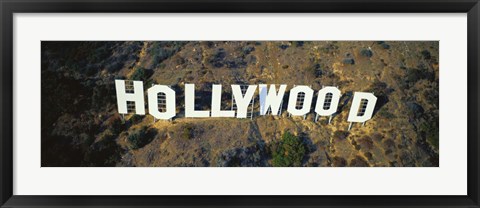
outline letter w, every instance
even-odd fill
[[[284,96],[287,85],[282,85],[281,84],[277,95],[277,93],[276,88],[274,84],[270,85],[270,88],[267,96],[267,85],[263,84],[259,84],[260,105],[260,115],[265,115],[269,108],[270,108],[272,116],[273,115],[277,115]]]

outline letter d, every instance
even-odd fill
[[[350,122],[364,122],[370,119],[371,119],[377,99],[378,98],[372,94],[374,93],[356,92],[355,91],[354,96],[347,121]]]

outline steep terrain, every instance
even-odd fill
[[[439,158],[438,110],[439,82],[439,43],[435,41],[428,42],[394,41],[320,41],[316,42],[300,41],[172,42],[48,42],[42,41],[42,166],[262,166],[272,166],[272,156],[286,131],[297,137],[306,150],[301,160],[301,166],[313,167],[320,166],[438,166]],[[220,118],[184,118],[184,83],[193,83],[196,87],[196,104],[198,109],[210,109],[212,84],[223,84],[222,109],[231,109],[231,93],[230,84],[288,84],[281,116],[258,116],[258,96],[256,98],[254,119]],[[176,91],[177,117],[171,121],[154,121],[152,116],[129,115],[121,116],[117,112],[114,79],[143,80],[145,90],[153,84],[169,85]],[[314,122],[315,101],[305,120],[301,117],[289,117],[286,108],[288,92],[294,85],[307,85],[316,91],[325,86],[338,86],[343,95],[337,113],[328,125],[328,117],[321,117],[318,122]],[[373,118],[363,125],[355,123],[349,132],[347,116],[351,103],[354,91],[373,92],[378,98]]]

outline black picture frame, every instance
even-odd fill
[[[479,86],[479,20],[480,6],[478,0],[415,0],[409,1],[387,0],[339,0],[335,1],[325,0],[258,0],[254,1],[240,0],[223,1],[219,0],[144,0],[140,1],[130,0],[87,0],[83,1],[33,0],[0,0],[1,18],[1,52],[0,59],[1,67],[0,100],[1,118],[0,133],[1,137],[0,150],[0,207],[136,207],[256,207],[370,207],[374,206],[419,207],[479,207],[479,138],[478,118],[480,113],[478,104],[480,91]],[[160,12],[165,13],[210,12],[255,13],[259,12],[272,13],[315,13],[319,12],[340,13],[468,13],[468,19],[468,180],[468,195],[464,196],[373,196],[369,195],[361,196],[85,196],[35,196],[13,195],[13,120],[13,91],[13,13],[116,13],[118,12],[135,13],[153,13]]]

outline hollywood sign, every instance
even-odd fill
[[[266,115],[269,109],[272,115],[277,115],[281,107],[287,86],[288,85],[282,84],[277,91],[276,85],[272,84],[268,87],[266,84],[250,85],[243,93],[240,85],[231,85],[232,92],[233,96],[232,100],[237,106],[236,110],[222,110],[221,105],[222,85],[212,84],[212,93],[211,110],[195,110],[195,88],[194,84],[185,84],[185,117],[197,118],[212,117],[228,117],[247,118],[248,106],[250,106],[256,90],[258,88],[260,104],[260,115]],[[168,86],[164,85],[154,85],[147,90],[148,94],[148,110],[150,115],[157,119],[168,120],[176,116],[176,92]],[[143,81],[133,81],[133,89],[127,90],[125,84],[125,80],[115,80],[118,109],[120,114],[128,114],[127,102],[135,102],[135,113],[141,115],[145,115]],[[290,89],[287,109],[288,113],[293,116],[304,116],[310,112],[314,94],[314,90],[308,86],[298,85]],[[371,119],[377,99],[373,93],[361,92],[355,92],[348,118],[348,122],[365,122]],[[319,90],[317,96],[316,105],[314,110],[317,116],[332,116],[337,110],[341,96],[341,92],[337,87],[327,86]],[[164,94],[165,107],[162,113],[159,109],[158,96],[160,92]],[[300,96],[303,100],[300,107],[296,104]]]

